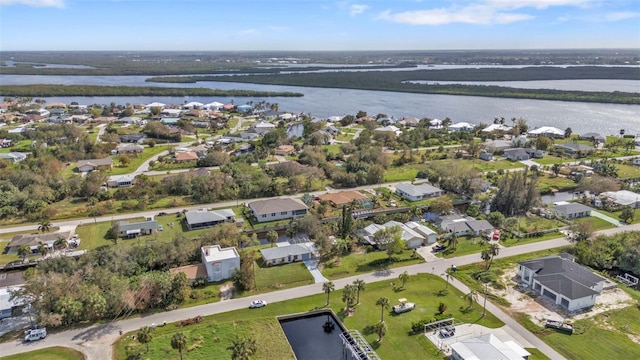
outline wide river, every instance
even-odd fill
[[[252,98],[198,97],[66,97],[44,98],[49,102],[59,101],[67,103],[75,101],[81,104],[105,104],[148,103],[157,101],[168,104],[180,104],[186,101],[197,101],[205,103],[216,101],[226,103],[232,100],[237,104],[265,101],[279,104],[280,110],[298,113],[303,112],[321,118],[337,115],[356,114],[360,109],[371,115],[381,113],[396,117],[439,118],[449,117],[453,122],[490,123],[497,117],[527,119],[530,127],[553,126],[564,129],[570,126],[575,133],[596,132],[606,135],[618,134],[621,129],[625,129],[627,134],[640,134],[640,105],[626,105],[481,97],[401,93],[390,92],[251,84],[227,82],[200,82],[193,84],[148,83],[145,76],[74,76],[2,75],[0,81],[2,85],[47,84],[78,85],[193,87],[205,87],[215,89],[242,89],[272,91],[286,91],[304,93],[303,97]],[[620,85],[615,79],[608,86],[599,81],[601,86],[608,90]],[[588,79],[584,83],[584,90],[590,87],[592,83]],[[580,82],[574,82],[575,90],[582,90]]]

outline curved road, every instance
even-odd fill
[[[24,343],[17,341],[0,344],[0,355],[10,355],[53,346],[67,346],[83,351],[89,360],[111,360],[111,345],[119,338],[118,331],[128,332],[153,324],[170,323],[199,315],[205,316],[245,308],[252,300],[263,299],[270,303],[275,303],[301,297],[322,293],[322,284],[318,283],[305,286],[219,302],[123,320],[106,324],[96,325],[50,334],[46,339],[32,343]],[[479,262],[479,253],[448,259],[438,259],[424,263],[335,280],[334,284],[337,291],[357,279],[361,279],[368,283],[396,279],[399,274],[406,270],[409,274],[431,273],[441,276],[453,265],[459,266]],[[500,309],[487,301],[487,310],[502,320],[511,331],[515,332],[553,360],[565,358],[522,326]],[[500,254],[495,258],[501,258],[564,246],[570,244],[564,237],[551,240],[506,248],[502,248]],[[640,230],[640,223],[628,226],[601,231],[597,234],[612,234],[627,231]],[[465,293],[470,290],[454,278],[450,283]],[[477,301],[482,303],[482,296]]]

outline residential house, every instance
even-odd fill
[[[202,228],[211,227],[226,222],[233,222],[235,219],[235,214],[232,209],[225,209],[221,210],[215,210],[211,211],[201,210],[189,211],[185,213],[185,222],[189,230],[193,230]]]
[[[184,110],[190,110],[199,109],[203,107],[204,105],[203,103],[197,102],[190,102],[183,105],[183,107]]]
[[[529,153],[530,152],[527,152],[525,148],[510,148],[512,149],[508,149],[504,150],[503,155],[505,158],[511,161],[518,161],[529,160],[531,157]]]
[[[390,221],[382,225],[376,224],[371,224],[357,232],[362,239],[362,240],[370,245],[378,247],[380,244],[377,243],[375,239],[375,234],[384,229],[395,227],[400,228],[402,238],[405,242],[407,249],[414,249],[428,243],[432,243],[436,241],[436,233],[427,227],[415,222],[408,222],[404,224],[396,221]]]
[[[118,236],[131,239],[137,237],[141,235],[149,235],[157,231],[159,225],[157,221],[152,220],[148,221],[130,223],[127,221],[121,221],[117,223],[118,227]]]
[[[166,105],[166,104],[158,102],[153,102],[146,105],[145,106],[146,109],[150,109],[156,107],[160,108],[164,108]]]
[[[440,189],[425,183],[417,185],[412,184],[407,182],[396,185],[396,194],[401,196],[410,201],[417,201],[441,196],[444,192]]]
[[[212,110],[221,110],[224,105],[223,103],[217,102],[214,101],[214,102],[206,104],[202,106],[203,109]]]
[[[253,106],[246,104],[242,105],[240,105],[236,107],[239,112],[246,113],[250,112],[253,108]]]
[[[466,224],[470,229],[470,233],[474,236],[479,236],[483,234],[487,234],[492,232],[494,231],[494,227],[486,220],[477,220],[473,219],[475,220],[470,220],[466,222]]]
[[[597,144],[605,143],[606,139],[601,135],[597,133],[589,132],[587,133],[581,134],[579,137],[580,140],[589,140]]]
[[[513,129],[511,127],[501,124],[492,124],[481,130],[481,132],[486,133],[495,133],[497,132],[502,133],[509,132]]]
[[[478,156],[480,160],[491,161],[494,159],[492,154],[488,152],[485,150],[481,150],[481,151]]]
[[[278,118],[283,121],[287,122],[296,121],[298,118],[298,116],[294,114],[290,113],[286,112],[288,113],[283,113],[278,115]]]
[[[205,266],[208,280],[212,282],[216,281],[220,281],[231,278],[236,270],[240,268],[240,257],[235,247],[222,248],[218,245],[210,245],[201,247],[202,262]]]
[[[269,265],[277,265],[312,259],[314,250],[312,243],[300,243],[294,244],[284,243],[278,243],[279,246],[261,249],[260,252],[265,264]]]
[[[555,144],[553,148],[563,151],[567,155],[573,156],[579,154],[586,154],[591,152],[595,150],[595,148],[591,146],[572,142],[561,144]]]
[[[175,162],[183,163],[181,162],[197,161],[198,157],[197,153],[189,151],[190,152],[184,152],[174,154]]]
[[[168,126],[177,126],[177,124],[180,119],[179,117],[162,117],[160,121],[162,123]]]
[[[333,207],[340,208],[344,205],[349,205],[353,201],[361,207],[368,208],[372,206],[370,198],[358,191],[339,191],[341,192],[323,194],[318,196],[318,199],[321,200],[328,201]]]
[[[448,215],[444,216],[440,216],[436,221],[436,225],[437,223],[445,233],[453,233],[459,236],[480,236],[483,234],[493,232],[494,228],[487,220],[477,220],[471,217],[456,215]]]
[[[402,134],[402,130],[397,127],[393,125],[386,125],[386,126],[374,129],[374,131],[383,132],[392,132],[396,135],[398,135],[398,136]]]
[[[251,215],[255,216],[256,220],[259,222],[265,222],[284,219],[289,219],[306,215],[308,211],[308,207],[299,200],[287,198],[271,198],[273,199],[259,200],[251,202],[247,205],[250,210]]]
[[[295,147],[292,145],[281,145],[277,147],[276,146],[274,153],[276,154],[274,155],[284,156],[292,154],[295,150]]]
[[[471,180],[471,184],[472,188],[476,189],[482,192],[486,191],[491,187],[492,183],[488,181],[484,180],[480,178],[475,178]]]
[[[616,206],[629,206],[633,208],[640,208],[640,194],[627,190],[621,190],[617,191],[604,192],[600,195],[605,198]]]
[[[464,122],[461,122],[449,125],[448,130],[450,132],[466,131],[465,132],[473,131],[475,127],[475,125],[470,123]]]
[[[141,145],[123,144],[121,144],[116,147],[116,152],[119,154],[138,154],[143,152],[145,148]]]
[[[144,134],[140,133],[135,133],[137,134],[133,134],[119,135],[118,137],[121,143],[140,143],[145,139],[148,137]]]
[[[11,163],[17,163],[22,161],[26,159],[29,153],[15,152],[10,152],[6,153],[0,153],[0,159],[7,159],[11,161],[13,162]]]
[[[559,202],[550,209],[554,212],[557,217],[567,219],[573,219],[591,216],[591,208],[582,204],[578,203]]]
[[[399,121],[398,120],[398,124],[403,126],[405,127],[416,128],[419,123],[419,119],[415,118],[404,118]]]
[[[30,246],[32,252],[37,251],[38,246],[40,242],[44,243],[47,247],[51,249],[58,238],[69,240],[71,236],[71,232],[67,231],[66,232],[46,233],[23,234],[14,236],[7,245],[7,253],[12,254],[17,253],[18,248],[24,245]]]
[[[101,159],[79,160],[77,166],[79,172],[90,172],[96,170],[110,170],[112,167],[113,159],[110,157]]]
[[[476,337],[465,338],[450,345],[452,360],[494,360],[498,359],[503,360],[528,360],[531,354],[522,347],[513,341],[503,341],[491,333],[487,333]]]
[[[437,129],[441,129],[443,126],[443,121],[439,119],[431,119],[433,120],[429,120],[429,127],[432,128]]]
[[[548,137],[549,138],[564,138],[566,133],[562,130],[554,127],[547,126],[543,126],[533,130],[528,131],[528,135],[533,137],[544,136]]]
[[[564,307],[570,311],[574,311],[594,306],[597,297],[603,289],[606,279],[594,273],[588,269],[574,262],[572,256],[568,254],[562,254],[558,256],[551,256],[520,262],[518,266],[518,273],[522,282],[538,293],[550,299],[557,305]]]
[[[21,297],[17,297],[12,300],[12,292],[16,291],[22,288],[22,286],[13,286],[9,287],[4,287],[0,288],[0,320],[6,318],[13,317],[14,311],[18,310],[25,305],[25,300]]]
[[[170,118],[172,119],[179,118],[182,113],[182,110],[178,109],[165,109],[159,114],[161,118]]]
[[[107,187],[112,188],[127,187],[132,185],[135,179],[136,175],[134,174],[126,174],[124,175],[114,175],[109,177],[106,183]]]
[[[260,121],[252,126],[253,129],[261,136],[269,132],[273,131],[276,127],[275,125],[264,121]]]

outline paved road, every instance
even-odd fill
[[[108,323],[50,334],[46,339],[34,343],[24,344],[19,341],[0,344],[0,354],[9,355],[54,346],[69,346],[84,352],[90,360],[111,360],[111,346],[118,337],[118,331],[128,332],[153,324],[170,323],[199,315],[205,316],[245,308],[252,300],[263,299],[272,304],[287,300],[322,293],[322,283],[310,285],[242,298],[208,304]],[[460,266],[481,261],[477,253],[448,259],[439,259],[424,263],[335,280],[334,284],[337,291],[357,279],[361,279],[368,283],[396,279],[400,273],[406,271],[412,275],[419,273],[430,273],[442,276],[451,265]],[[565,359],[561,355],[547,345],[490,302],[487,302],[487,309],[504,322],[515,332],[552,359]],[[500,254],[495,258],[501,258],[559,247],[569,244],[563,237],[551,240],[500,249]],[[627,231],[640,230],[640,223],[628,226],[600,231],[599,234],[612,234]],[[452,280],[451,284],[467,294],[468,288],[456,280]],[[332,297],[336,302],[337,292]]]

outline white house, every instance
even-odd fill
[[[141,235],[149,235],[157,231],[159,224],[157,221],[147,221],[130,223],[127,221],[122,221],[118,222],[118,236],[131,239],[137,237]]]
[[[235,270],[240,268],[240,257],[235,247],[222,248],[218,245],[211,245],[209,246],[203,246],[201,249],[202,262],[206,268],[207,276],[209,281],[221,281],[232,277]]]
[[[449,125],[448,129],[450,132],[463,131],[472,131],[475,127],[475,125],[467,122],[460,122],[453,124]]]
[[[476,337],[466,338],[450,345],[451,351],[451,359],[456,360],[494,360],[498,359],[503,360],[528,360],[531,354],[522,347],[513,341],[504,341],[504,342],[491,333],[487,333]]]
[[[533,137],[544,136],[551,138],[564,138],[565,132],[562,130],[554,127],[548,126],[543,126],[533,130],[528,131],[528,135]]]
[[[640,194],[627,190],[621,190],[617,191],[603,192],[601,195],[608,199],[618,206],[629,206],[633,208],[640,208]]]
[[[442,190],[440,189],[425,183],[417,185],[412,184],[407,182],[396,185],[396,194],[401,196],[410,201],[417,201],[442,196]]]
[[[554,206],[550,208],[559,218],[572,219],[591,216],[591,208],[582,204],[578,203],[559,202]]]
[[[189,211],[185,213],[185,222],[189,230],[197,229],[214,226],[226,222],[233,222],[235,219],[235,214],[232,209],[225,209],[221,210],[208,211],[204,210]]]
[[[558,256],[551,256],[520,262],[518,266],[518,273],[522,282],[538,293],[552,300],[556,304],[573,311],[594,306],[597,297],[603,289],[604,285],[607,280],[573,261],[572,256],[568,254],[562,254]]]
[[[153,102],[146,105],[145,106],[146,109],[150,109],[156,107],[163,108],[167,105],[166,104],[158,102]]]
[[[127,174],[123,175],[114,175],[109,177],[106,183],[107,187],[114,188],[124,187],[131,186],[133,183],[135,179],[136,175],[134,174]]]
[[[259,135],[263,135],[269,132],[274,130],[276,127],[275,125],[264,121],[255,124],[253,127],[255,130]]]
[[[183,109],[186,110],[200,109],[202,108],[204,104],[199,102],[197,102],[193,101],[195,102],[190,102],[183,105]]]
[[[223,103],[217,102],[214,101],[214,102],[203,105],[202,108],[206,110],[221,110],[224,105]]]
[[[22,297],[11,300],[12,292],[21,289],[21,286],[13,286],[9,287],[0,288],[0,319],[8,318],[13,316],[13,310],[20,307],[24,305],[25,301]]]
[[[383,132],[392,132],[396,135],[398,136],[402,134],[402,130],[401,130],[397,127],[393,125],[388,125],[386,126],[374,129],[374,131]]]
[[[384,229],[398,226],[401,230],[401,235],[408,249],[414,249],[423,245],[433,243],[436,241],[436,233],[432,230],[425,226],[415,222],[408,222],[404,224],[396,221],[390,221],[382,225],[372,224],[359,231],[360,235],[364,241],[374,246],[378,245],[374,239],[376,233]]]
[[[299,200],[286,198],[271,198],[273,199],[259,200],[248,203],[248,207],[251,213],[255,217],[258,222],[265,222],[284,219],[288,219],[306,215],[308,210],[307,206]]]
[[[278,244],[279,246],[261,249],[260,252],[265,264],[270,265],[276,265],[290,263],[300,261],[311,260],[314,250],[313,244],[309,242],[310,243],[305,243],[291,244],[287,243],[283,244]]]

